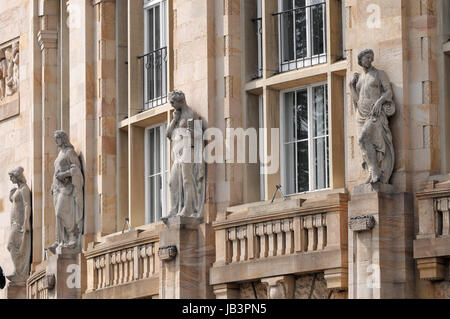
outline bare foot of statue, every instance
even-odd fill
[[[181,209],[183,210],[176,216],[188,217],[191,216],[191,215],[186,208]]]

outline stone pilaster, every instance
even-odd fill
[[[96,78],[97,82],[96,89],[97,118],[98,122],[97,151],[97,175],[99,199],[99,210],[101,221],[101,233],[104,235],[112,233],[116,231],[116,85],[115,87],[116,66],[115,12],[116,4],[115,0],[93,0],[93,4],[95,8],[96,19],[97,71]]]
[[[350,299],[412,298],[414,286],[414,265],[412,257],[413,213],[411,196],[405,193],[394,193],[391,187],[370,188],[366,187],[356,187],[349,205],[349,272],[348,276],[349,294]]]
[[[40,30],[37,36],[42,55],[41,59],[42,63],[41,69],[42,73],[41,83],[42,87],[42,244],[43,248],[50,246],[55,240],[55,215],[51,191],[51,187],[53,182],[54,164],[57,154],[57,147],[54,140],[53,135],[58,128],[57,112],[58,110],[58,66],[57,62],[58,52],[58,33],[59,1],[55,0],[41,0],[39,8]]]
[[[160,233],[160,247],[158,253],[160,261],[160,288],[159,297],[162,299],[200,299],[204,289],[200,283],[202,269],[205,249],[200,249],[199,233],[201,225],[199,220],[195,218],[185,217],[174,217],[165,220],[167,228]]]

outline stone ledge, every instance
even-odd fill
[[[294,274],[301,274],[324,271],[328,269],[340,268],[347,263],[345,251],[341,250],[325,250],[320,252],[302,253],[288,256],[272,257],[261,259],[234,263],[222,266],[213,266],[210,270],[210,284],[215,285],[227,283],[240,282],[260,279],[260,278],[280,276]]]
[[[87,292],[82,295],[82,299],[133,299],[159,295],[159,276],[155,276],[151,278],[143,279],[128,283],[116,286],[107,287],[91,292]]]
[[[414,259],[428,258],[439,257],[450,257],[450,236],[446,237],[423,239],[418,239],[414,240]]]

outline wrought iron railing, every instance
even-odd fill
[[[254,75],[254,79],[262,78],[263,74],[263,32],[262,28],[263,28],[262,22],[262,18],[251,19],[255,24],[256,27],[257,45],[258,50],[257,55],[257,72],[255,76]]]
[[[272,14],[278,17],[279,53],[279,72],[284,72],[292,70],[324,63],[327,63],[326,14],[326,2],[322,2],[316,4],[292,9]]]
[[[138,57],[138,59],[142,60],[143,76],[143,111],[163,104],[167,102],[168,80],[167,63],[168,59],[167,52],[167,46]]]

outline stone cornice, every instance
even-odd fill
[[[46,49],[53,49],[57,48],[58,32],[55,30],[40,30],[37,36],[39,45],[42,51]]]

